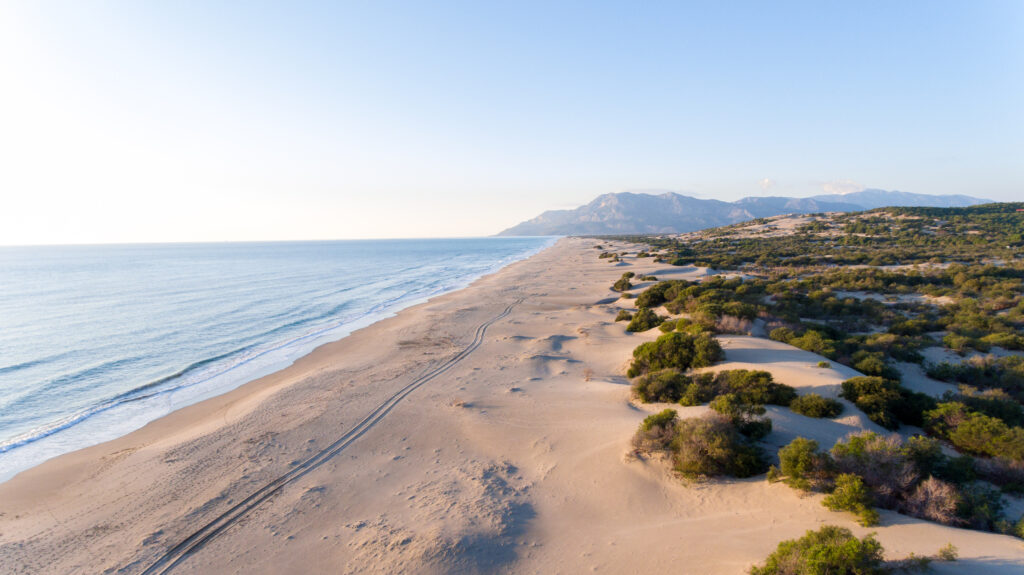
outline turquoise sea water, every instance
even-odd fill
[[[316,347],[427,298],[465,286],[473,280],[553,244],[554,238],[480,238],[457,239],[150,245],[23,247],[0,248],[0,481],[56,455],[118,437],[176,409],[226,391],[285,366]]]

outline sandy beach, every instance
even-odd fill
[[[631,335],[614,315],[629,304],[609,288],[625,270],[665,279],[702,277],[707,271],[628,257],[617,264],[598,258],[594,240],[566,238],[537,255],[324,346],[284,370],[168,416],[122,438],[51,460],[0,485],[0,573],[441,573],[464,572],[560,573],[607,572],[743,573],[785,540],[826,524],[843,525],[859,535],[875,531],[889,558],[931,554],[948,542],[959,548],[959,562],[934,564],[936,573],[1019,573],[1024,567],[1024,544],[1013,537],[947,527],[883,510],[881,526],[862,529],[850,514],[830,512],[820,504],[820,495],[807,496],[763,478],[687,484],[672,476],[664,462],[630,457],[630,438],[644,416],[667,406],[632,404],[624,372],[634,347],[661,334],[658,330]],[[724,336],[726,361],[710,369],[761,368],[800,391],[836,397],[841,380],[858,374],[847,367],[819,368],[820,356],[758,337]],[[775,429],[765,440],[771,450],[802,434],[828,446],[851,431],[880,429],[847,402],[845,412],[835,420],[815,420],[770,407]],[[682,417],[708,409],[678,408]]]

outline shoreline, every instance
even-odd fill
[[[738,573],[764,558],[780,542],[828,522],[867,534],[848,514],[829,512],[817,500],[761,478],[685,485],[672,476],[664,462],[627,459],[633,432],[645,415],[666,406],[633,404],[623,372],[634,347],[661,334],[657,329],[632,335],[613,319],[620,303],[610,284],[626,270],[666,279],[700,277],[702,270],[627,258],[620,265],[598,259],[593,240],[566,237],[547,250],[315,350],[286,369],[168,415],[125,437],[51,460],[0,485],[0,571],[14,573],[89,572],[140,573],[163,560],[181,573],[235,572],[384,573],[642,571],[671,568],[704,573]],[[1024,562],[1019,542],[1006,536],[960,530],[883,511],[877,537],[894,556],[927,555],[950,540],[960,549],[961,562],[936,568],[1007,574]],[[715,369],[760,368],[801,389],[830,389],[839,380],[822,380],[813,354],[761,338],[724,337],[726,361]],[[174,565],[167,551],[218,521],[225,527]],[[772,440],[780,443],[809,424],[798,416],[776,413]],[[819,430],[829,436],[866,425],[856,413]],[[247,510],[239,507],[261,492],[267,496]]]
[[[559,238],[552,238],[547,244],[525,252],[515,260],[499,262],[477,275],[464,278],[430,293],[399,299],[389,304],[382,303],[370,309],[362,316],[340,323],[324,325],[286,340],[265,343],[258,353],[225,365],[197,380],[175,384],[170,376],[164,377],[172,385],[140,397],[133,397],[137,392],[148,390],[152,383],[127,391],[105,402],[65,416],[60,420],[24,433],[0,444],[0,461],[8,460],[0,469],[0,485],[19,474],[60,456],[120,438],[176,411],[229,392],[241,386],[285,369],[322,346],[341,340],[355,332],[437,297],[463,289],[480,279],[498,272],[509,265],[525,260],[554,245]],[[183,379],[192,366],[186,366],[173,379]],[[106,432],[111,424],[119,426],[116,432]],[[140,400],[149,406],[139,411]],[[99,432],[100,438],[92,439]]]

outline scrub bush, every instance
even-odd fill
[[[643,332],[658,326],[664,319],[656,314],[648,308],[641,307],[633,316],[626,329],[632,332]]]
[[[815,393],[810,393],[793,399],[789,406],[792,411],[805,416],[817,418],[833,418],[839,415],[842,411],[843,407],[841,403],[833,399],[823,397]]]
[[[883,546],[870,534],[859,540],[847,529],[840,527],[827,525],[816,531],[810,530],[800,539],[783,541],[767,559],[764,567],[753,567],[750,571],[751,575],[824,575],[837,574],[860,575],[884,575],[890,572],[885,567],[883,559]]]

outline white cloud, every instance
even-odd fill
[[[865,186],[848,179],[844,180],[840,180],[824,183],[822,186],[823,191],[828,194],[848,194],[858,192],[864,190]]]
[[[776,186],[776,182],[770,178],[764,178],[759,181],[759,185],[762,190],[766,191]]]

